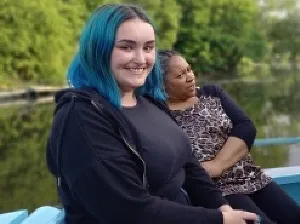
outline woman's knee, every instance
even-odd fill
[[[272,182],[265,187],[261,190],[256,192],[250,196],[258,207],[271,219],[280,224],[300,224],[300,206],[290,197],[274,182]]]
[[[242,194],[233,194],[235,195],[231,195],[225,196],[230,205],[233,209],[238,209],[250,212],[252,212],[260,216],[261,218],[261,224],[275,224],[274,222],[270,220],[268,216],[262,211],[248,195]]]

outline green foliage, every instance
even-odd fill
[[[296,63],[296,57],[299,55],[300,51],[300,19],[299,12],[295,12],[295,13],[288,14],[288,16],[275,22],[271,28],[269,35],[270,35],[270,39],[273,41],[273,53],[277,54],[288,53],[290,54],[290,62],[292,63]]]
[[[177,34],[179,30],[179,23],[181,16],[181,9],[179,5],[173,0],[160,0],[160,5],[159,3],[158,8],[153,18],[157,27],[158,39],[158,46],[159,48],[168,49],[172,48],[177,38]]]
[[[228,74],[226,76],[233,76],[242,57],[247,57],[255,61],[263,58],[266,44],[264,33],[259,25],[259,20],[255,20],[259,11],[256,1],[246,0],[209,0],[205,1],[187,0],[126,0],[59,0],[55,1],[39,0],[3,0],[0,4],[0,20],[3,28],[0,37],[0,75],[1,79],[28,81],[44,84],[61,84],[68,65],[77,46],[78,36],[84,23],[90,14],[97,6],[108,3],[127,3],[141,5],[147,12],[153,20],[157,31],[159,48],[175,48],[186,56],[193,66],[196,72]]]
[[[244,55],[256,59],[260,58],[263,54],[264,42],[264,38],[261,32],[257,31],[257,22],[252,19],[257,16],[259,11],[256,2],[251,0],[194,1],[184,1],[178,0],[182,8],[183,15],[180,23],[181,28],[178,34],[178,38],[175,44],[175,48],[186,56],[190,61],[197,72],[212,73],[220,72],[222,74],[226,73],[232,76],[236,73],[239,62]]]
[[[84,5],[88,12],[88,14],[95,10],[97,7],[103,5],[101,4],[110,3],[116,3],[119,1],[113,1],[115,0],[110,1],[104,0],[79,0],[80,2],[80,4]],[[68,0],[71,1],[73,0]]]
[[[298,13],[295,9],[296,1],[272,0],[267,0],[264,5],[259,5],[257,1],[249,0],[208,0],[204,1],[190,0],[79,0],[59,0],[55,1],[39,0],[3,0],[0,4],[0,24],[3,28],[0,37],[0,74],[1,86],[9,85],[13,82],[33,82],[43,84],[63,84],[67,67],[77,46],[78,38],[83,25],[88,17],[97,6],[108,3],[125,3],[141,5],[147,12],[153,20],[158,36],[157,42],[159,48],[174,48],[183,54],[193,66],[196,74],[208,74],[210,79],[235,77],[238,72],[238,67],[242,67],[244,63],[241,59],[246,58],[255,63],[263,61],[271,62],[274,54],[282,58],[289,53],[289,60],[295,64],[300,48],[299,34],[300,20]],[[273,12],[285,10],[287,17],[278,19]]]
[[[70,4],[65,1],[55,1],[41,0],[37,1],[27,0],[3,0],[0,4],[0,18],[2,30],[0,36],[0,66],[1,76],[12,79],[27,81],[34,80],[39,83],[47,84],[52,83],[57,84],[63,82],[63,77],[66,71],[66,67],[75,48],[79,29],[83,21],[79,16],[86,10],[78,4]]]
[[[288,62],[292,68],[297,69],[297,59],[299,55],[300,49],[300,40],[299,36],[300,28],[299,4],[297,7],[298,0],[265,0],[266,4],[261,7],[262,21],[268,36],[268,44],[271,50],[268,56],[273,64],[279,63],[283,63],[284,67],[288,67]],[[289,60],[285,60],[287,55]]]

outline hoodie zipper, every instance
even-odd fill
[[[138,159],[142,162],[143,166],[143,168],[142,183],[144,188],[147,188],[147,184],[146,171],[146,164],[140,155],[137,151],[126,139],[122,133],[120,129],[119,131],[121,135],[121,137],[126,145],[131,151],[134,155],[136,155]]]

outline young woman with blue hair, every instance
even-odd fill
[[[96,9],[87,23],[80,38],[80,49],[69,67],[68,78],[72,87],[58,92],[56,96],[56,108],[52,127],[47,146],[47,161],[50,172],[57,177],[58,190],[65,212],[65,223],[70,224],[88,223],[92,224],[101,223],[118,224],[122,223],[137,224],[223,224],[243,224],[248,220],[257,220],[256,214],[233,210],[212,183],[209,176],[194,158],[188,137],[171,117],[163,102],[165,95],[163,91],[159,65],[156,61],[155,32],[151,23],[145,12],[137,6],[114,4],[116,5],[105,5]]]

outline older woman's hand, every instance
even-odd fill
[[[218,162],[217,160],[212,160],[210,161],[202,162],[201,165],[212,178],[216,177],[220,177],[220,175],[221,175],[223,171],[221,166]]]

